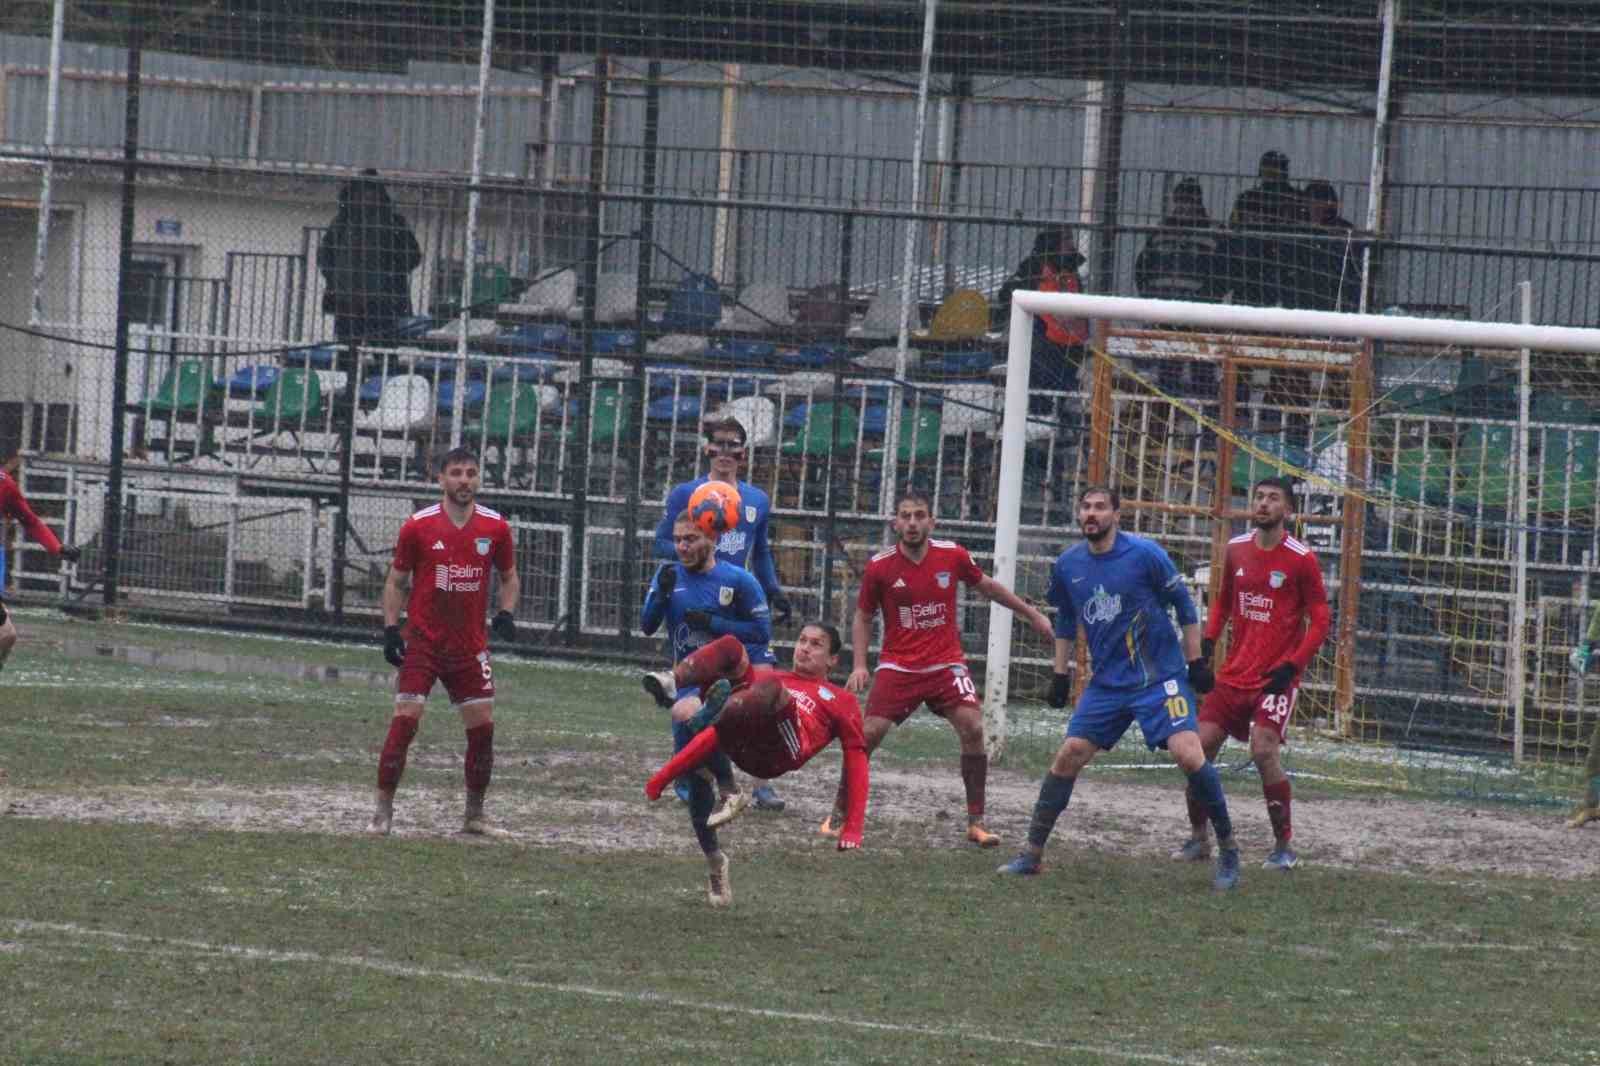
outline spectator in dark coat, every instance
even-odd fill
[[[1264,152],[1258,167],[1259,183],[1238,196],[1229,219],[1233,231],[1227,243],[1228,276],[1235,302],[1260,306],[1295,305],[1294,280],[1285,274],[1293,271],[1293,255],[1286,231],[1303,229],[1308,221],[1300,192],[1288,181],[1289,160],[1281,151]]]
[[[1031,251],[1020,263],[1001,289],[995,305],[996,324],[1003,328],[1009,321],[1012,293],[1019,289],[1052,292],[1080,293],[1084,290],[1077,272],[1086,259],[1078,251],[1071,230],[1064,228],[1051,228],[1037,234]],[[1089,324],[1086,319],[1057,315],[1035,315],[1030,369],[1030,394],[1044,389],[1053,392],[1074,391],[1078,386],[1078,376],[1089,337]],[[1034,395],[1030,399],[1030,413],[1051,415],[1056,411],[1055,397]]]
[[[1161,224],[1162,228],[1149,237],[1135,263],[1135,279],[1140,296],[1148,298],[1218,302],[1226,292],[1226,280],[1217,276],[1216,259],[1221,235],[1220,226],[1209,217],[1198,178],[1190,176],[1181,180],[1170,192],[1168,212]]]
[[[1354,311],[1359,303],[1361,276],[1360,248],[1354,240],[1354,225],[1340,214],[1340,201],[1337,191],[1331,183],[1321,180],[1308,182],[1304,191],[1310,231],[1318,235],[1316,240],[1305,242],[1306,254],[1302,256],[1301,286],[1303,294],[1298,306],[1320,310]]]
[[[412,315],[409,274],[421,263],[421,252],[416,237],[406,219],[396,210],[376,171],[369,169],[343,187],[338,196],[338,211],[318,247],[318,266],[325,282],[323,310],[335,317],[335,338],[342,342],[374,342],[394,337],[402,320]]]

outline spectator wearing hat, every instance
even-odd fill
[[[1055,396],[1038,394],[1075,391],[1090,332],[1088,319],[1048,314],[1035,316],[1030,371],[1030,414],[1055,415],[1058,410]],[[1017,289],[1050,292],[1082,293],[1083,287],[1078,271],[1085,260],[1077,248],[1072,232],[1065,228],[1051,228],[1037,234],[1031,250],[1002,287],[994,308],[1000,328],[1009,322],[1012,295]]]

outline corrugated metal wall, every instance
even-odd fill
[[[1442,94],[1408,97],[1393,132],[1385,236],[1431,247],[1387,250],[1375,304],[1428,305],[1486,318],[1506,318],[1516,281],[1533,279],[1539,320],[1588,325],[1600,300],[1600,272],[1582,257],[1600,254],[1599,112],[1580,100],[1513,101]],[[141,130],[147,151],[226,162],[248,159],[254,90],[261,94],[255,158],[268,163],[460,175],[469,167],[476,68],[429,64],[402,76],[329,72],[209,61],[151,53]],[[991,217],[988,222],[918,226],[919,259],[973,267],[1009,267],[1021,256],[1042,220],[1077,221],[1083,209],[1085,149],[1100,87],[1073,80],[979,78],[960,107],[935,95],[929,114],[923,205]],[[1159,222],[1167,192],[1182,175],[1198,176],[1213,218],[1226,219],[1234,198],[1253,183],[1260,153],[1273,148],[1290,156],[1292,180],[1328,179],[1342,192],[1344,217],[1364,223],[1373,132],[1371,101],[1349,94],[1314,100],[1244,89],[1194,89],[1131,82],[1123,131],[1119,224],[1136,228]],[[890,211],[910,209],[915,98],[911,88],[851,74],[745,67],[738,70],[727,195],[745,201]],[[880,282],[899,274],[905,221],[746,207],[730,214],[728,262],[715,263],[723,68],[706,64],[670,64],[662,91],[658,190],[706,200],[706,205],[664,205],[656,212],[657,277],[688,269],[723,273],[725,284],[771,281],[800,287],[839,279],[847,224],[852,284]],[[527,178],[542,137],[538,75],[496,71],[487,119],[485,168],[494,177]],[[0,65],[7,67],[3,145],[36,150],[43,135],[48,41],[0,35]],[[606,179],[611,191],[635,192],[643,181],[644,61],[614,62]],[[120,148],[123,89],[117,80],[73,76],[62,85],[61,144],[66,149],[111,152]],[[591,58],[562,56],[555,153],[563,188],[584,192],[593,91]],[[634,270],[638,203],[606,204],[607,271]],[[122,50],[67,44],[63,61],[70,70],[120,75]],[[1146,235],[1136,231],[1118,237],[1116,275],[1104,288],[1132,292],[1132,263]],[[581,198],[562,198],[573,237],[582,231]],[[526,240],[512,235],[491,241],[506,254]]]

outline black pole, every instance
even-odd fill
[[[833,449],[838,427],[838,406],[843,394],[843,367],[845,338],[842,334],[835,341],[833,366],[834,374],[829,452],[828,493],[823,548],[822,600],[819,606],[818,617],[831,618],[833,587],[834,546],[837,542],[837,507],[833,489]],[[854,215],[847,213],[840,215],[840,276],[841,298],[848,307],[852,273]],[[798,487],[797,495],[799,506],[804,509],[804,484]],[[843,317],[848,323],[848,314]]]
[[[608,56],[601,52],[595,60],[589,167],[589,187],[583,279],[583,344],[580,365],[577,408],[572,427],[572,438],[577,444],[571,453],[573,486],[571,531],[572,541],[569,553],[567,633],[574,642],[580,634],[581,598],[585,592],[585,581],[590,410],[598,288],[601,220],[608,65]]]
[[[971,75],[957,75],[954,80],[952,96],[952,123],[950,149],[950,157],[947,163],[949,179],[949,190],[945,200],[944,213],[954,212],[958,202],[962,174],[963,120],[964,104],[971,98],[973,81]],[[945,292],[953,292],[956,284],[954,274],[955,257],[952,240],[953,228],[945,222],[945,237],[943,253],[945,268]]]
[[[348,542],[351,525],[349,517],[350,507],[357,381],[360,364],[360,354],[357,340],[351,339],[346,349],[347,378],[336,403],[335,418],[343,420],[339,428],[342,442],[339,469],[338,509],[334,536],[332,570],[330,577],[333,617],[335,624],[342,624],[344,620]]]
[[[1095,250],[1097,262],[1094,290],[1103,293],[1115,292],[1117,224],[1120,212],[1120,188],[1126,103],[1126,69],[1131,56],[1129,37],[1131,24],[1128,0],[1117,0],[1114,16],[1115,20],[1116,61],[1112,63],[1102,145],[1102,225]]]
[[[641,202],[636,265],[637,308],[635,322],[635,363],[631,394],[626,398],[632,410],[631,425],[644,426],[647,384],[645,362],[648,320],[648,292],[653,279],[655,202],[648,198]],[[624,521],[623,554],[623,586],[620,598],[620,635],[624,650],[632,647],[642,559],[637,534],[640,522],[640,473],[643,462],[642,449],[626,448],[630,477]],[[652,59],[647,68],[641,185],[647,197],[654,195],[657,178],[661,63]]]
[[[130,314],[128,286],[134,237],[142,52],[143,19],[136,3],[130,13],[125,105],[118,285],[115,331],[115,350],[112,389],[111,445],[103,543],[105,547],[103,599],[107,607],[114,606],[118,600],[123,514],[125,408],[127,403],[128,349]]]

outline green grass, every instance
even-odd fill
[[[441,703],[431,705],[401,791],[395,837],[376,841],[356,833],[389,709],[385,691],[364,675],[320,683],[283,675],[284,664],[321,661],[383,673],[377,650],[84,623],[24,612],[24,641],[0,678],[0,764],[9,772],[13,812],[0,825],[0,1061],[26,1063],[853,1063],[1600,1063],[1592,999],[1600,935],[1591,883],[1550,878],[1397,875],[1310,864],[1285,878],[1250,869],[1237,895],[1213,897],[1200,868],[1055,841],[1045,875],[1019,883],[993,876],[1000,855],[958,847],[948,822],[893,793],[907,774],[949,779],[955,748],[946,726],[916,719],[881,751],[866,850],[841,856],[809,832],[839,765],[830,756],[782,783],[792,811],[743,819],[727,833],[737,902],[724,912],[705,906],[702,869],[680,806],[642,800],[642,779],[666,754],[665,730],[626,671],[498,661],[497,762],[492,805],[515,837],[486,843],[439,831],[459,806],[459,727]],[[58,650],[82,641],[231,654],[246,672],[186,671]],[[1036,776],[1049,743],[1019,746],[1020,774]],[[1339,794],[1340,785],[1297,784],[1297,803]],[[1144,778],[1106,768],[1094,788]]]

